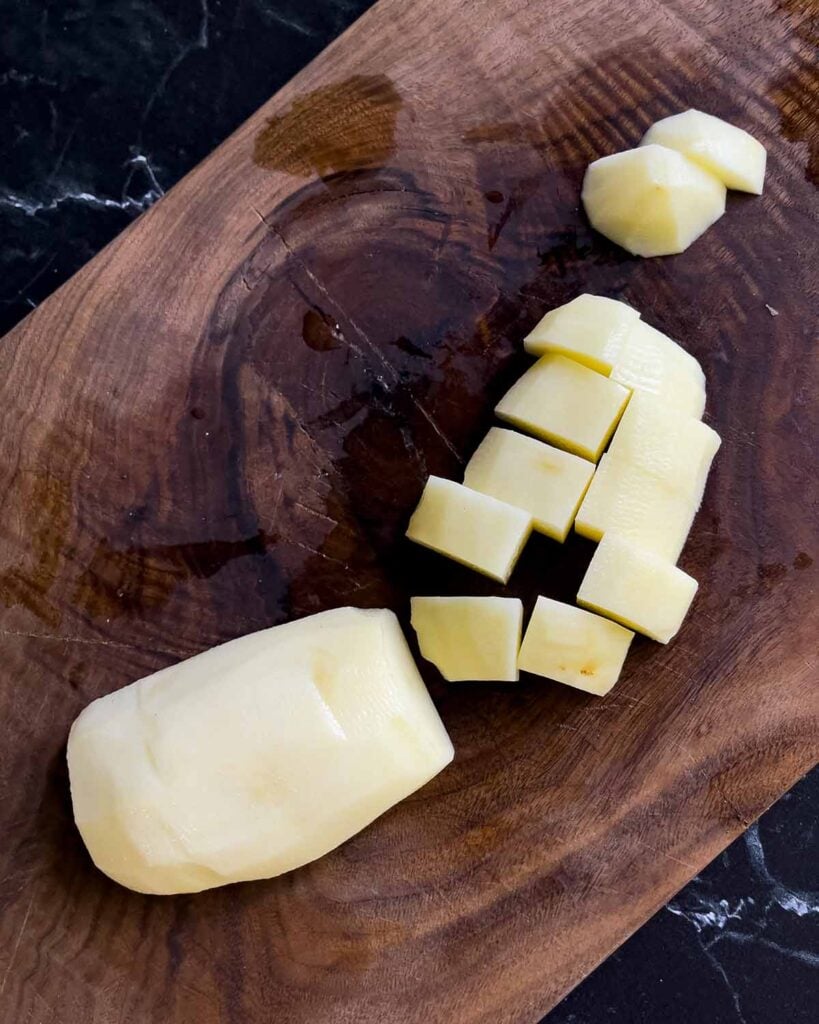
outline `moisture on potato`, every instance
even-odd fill
[[[464,481],[466,486],[523,509],[532,515],[535,530],[560,541],[564,541],[573,522],[578,507],[594,471],[594,464],[585,459],[514,431],[492,427],[466,466]]]
[[[747,132],[719,118],[694,109],[662,119],[651,126],[641,141],[640,146],[657,144],[677,151],[722,181],[727,188],[758,194],[762,194],[766,167],[766,151],[763,145]]]
[[[647,257],[681,253],[725,212],[726,188],[722,181],[675,150],[658,145],[645,145],[634,149],[604,157],[590,164],[585,175],[582,190],[582,200],[592,226],[608,238],[635,255]]]
[[[588,611],[540,596],[537,601],[525,633],[518,661],[521,670],[533,673],[597,695],[603,695],[611,690],[618,679],[634,633],[614,622]]]
[[[447,681],[518,681],[517,657],[520,645],[523,609],[520,599],[491,596],[451,597],[414,597],[411,601],[411,623],[417,634],[421,655],[435,665]]]
[[[669,561],[614,533],[606,533],[596,548],[577,595],[578,604],[604,615],[661,643],[668,643],[678,632],[697,590],[697,582]]]
[[[629,397],[627,388],[575,361],[555,353],[546,353],[517,381],[496,406],[496,414],[502,419],[549,442],[595,462],[610,438]]]
[[[68,743],[68,763],[75,820],[95,864],[110,877],[135,891],[158,894],[195,892],[232,882],[270,877],[303,865],[332,850],[436,775],[453,757],[453,747],[419,674],[393,612],[342,608],[244,636],[138,681],[89,705],[73,723]]]
[[[410,520],[406,535],[411,540],[472,568],[502,583],[507,582],[532,528],[532,516],[524,510],[449,480],[431,475],[427,482],[420,501]]]
[[[609,374],[621,350],[631,328],[640,317],[639,312],[622,302],[606,297],[584,293],[547,313],[524,340],[526,352],[540,356],[550,350],[565,355],[605,375]]]

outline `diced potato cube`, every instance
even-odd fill
[[[622,302],[598,295],[582,294],[569,302],[548,312],[523,341],[527,352],[539,356],[548,351],[554,351],[574,359],[605,375],[609,374],[631,328],[640,316],[639,312]]]
[[[599,159],[587,167],[582,189],[582,199],[590,221],[595,229],[633,254],[648,257],[682,252],[725,212],[726,186],[717,178],[675,150],[656,145],[647,145]]]
[[[506,583],[532,528],[532,516],[523,510],[449,480],[432,476],[428,480],[420,501],[410,521],[406,535],[411,540],[472,568],[502,583]]]
[[[577,595],[578,604],[609,617],[662,643],[666,643],[676,635],[694,598],[698,585],[694,579],[665,559],[614,533],[607,533],[597,546]]]
[[[642,146],[656,144],[678,151],[723,182],[729,188],[757,194],[762,194],[766,165],[766,151],[763,145],[745,131],[719,118],[694,109],[665,118],[657,122],[648,130],[640,144]]]
[[[633,632],[607,619],[588,611],[540,596],[537,601],[526,630],[518,661],[519,669],[546,677],[593,694],[603,695],[610,691],[619,677],[630,643],[634,636]]]
[[[663,481],[666,485],[691,497],[696,507],[700,504],[710,466],[721,442],[719,435],[703,422],[681,412],[657,396],[642,392],[634,392],[616,430],[608,450],[608,456],[621,462],[627,462]]]
[[[578,507],[594,471],[594,464],[580,457],[510,430],[492,427],[465,468],[464,485],[525,510],[533,516],[534,529],[562,542],[571,527]]]
[[[499,417],[543,439],[595,462],[609,439],[630,395],[627,388],[575,361],[557,354],[547,353],[536,362],[501,399],[495,410]]]
[[[641,547],[675,563],[679,557],[689,532],[697,508],[692,497],[670,487],[661,480],[638,467],[604,454],[577,514],[574,527],[578,533],[593,540],[599,540],[610,531],[635,542]]]
[[[447,681],[514,681],[518,679],[517,657],[520,646],[523,609],[520,599],[488,596],[484,597],[414,597],[411,601],[411,618],[423,657],[435,664]]]
[[[669,337],[643,321],[639,321],[633,326],[611,373],[611,379],[628,388],[660,396],[667,404],[690,416],[701,419],[705,406],[705,378],[698,361]]]

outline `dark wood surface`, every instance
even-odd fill
[[[630,3],[601,8],[591,0],[543,4],[506,0],[384,0],[0,345],[0,1020],[5,1024],[340,1022],[532,1022],[543,1013],[817,760],[819,705],[816,659],[816,86],[811,3]],[[332,855],[281,879],[178,898],[142,898],[95,872],[72,825],[63,750],[70,721],[89,700],[173,661],[250,630],[345,603],[407,610],[411,593],[507,593],[572,599],[592,546],[533,538],[507,591],[404,541],[402,532],[428,473],[455,477],[491,421],[491,405],[526,364],[520,339],[545,310],[584,289],[625,298],[699,357],[710,381],[707,418],[725,438],[682,565],[700,580],[700,592],[680,637],[667,648],[638,640],[616,691],[600,700],[531,678],[512,686],[445,686],[424,668],[457,750],[456,762],[431,784]],[[695,105],[751,129],[770,151],[764,197],[729,196],[727,215],[683,256],[638,261],[592,233],[577,204],[587,161],[635,143],[653,119]]]

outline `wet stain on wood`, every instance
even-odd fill
[[[71,517],[71,497],[68,487],[57,478],[44,474],[35,474],[30,478],[27,488],[26,506],[33,517],[31,536],[32,559],[23,561],[0,573],[0,603],[8,607],[21,606],[27,609],[41,621],[54,629],[61,622],[62,612],[48,597],[49,591],[59,572],[64,555],[63,546]]]
[[[317,306],[306,311],[303,318],[302,337],[306,345],[315,351],[323,352],[339,348],[342,344],[343,338],[339,325],[335,319]]]
[[[113,618],[127,614],[137,614],[164,605],[180,581],[188,578],[207,579],[218,572],[233,559],[250,556],[263,557],[271,539],[261,532],[248,538],[236,541],[207,540],[202,542],[151,547],[129,547],[119,551],[106,540],[100,541],[87,567],[78,578],[73,603],[92,618]]]
[[[253,159],[259,166],[305,177],[376,167],[385,164],[394,152],[396,119],[403,102],[390,79],[384,75],[355,75],[345,81],[318,89],[297,99],[285,114],[272,117],[254,141]]]
[[[808,156],[805,172],[806,180],[819,187],[819,139],[815,127],[819,119],[819,26],[815,3],[811,0],[780,0],[776,9],[792,23],[796,61],[794,70],[777,80],[770,94],[779,111],[782,134],[788,141],[807,144]]]

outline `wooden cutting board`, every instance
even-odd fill
[[[817,760],[815,378],[817,109],[809,1],[596,3],[592,0],[384,0],[0,345],[0,1019],[6,1024],[451,1022],[534,1022]],[[201,649],[246,632],[337,605],[391,606],[405,617],[411,593],[502,593],[500,588],[404,541],[403,529],[429,472],[455,478],[490,422],[493,403],[525,365],[520,338],[545,310],[585,290],[626,298],[701,359],[709,380],[708,418],[725,440],[682,565],[700,580],[700,593],[680,637],[667,647],[638,640],[617,690],[600,700],[533,678],[509,686],[447,685],[425,672],[458,751],[455,763],[427,787],[327,858],[280,879],[178,898],[146,898],[121,889],[94,870],[72,825],[63,750],[70,721],[92,699]],[[586,162],[636,143],[652,120],[695,105],[751,129],[770,152],[765,197],[729,196],[727,215],[683,256],[636,260],[591,232],[577,202]],[[533,539],[508,589],[531,606],[536,594],[572,599],[592,547]]]

